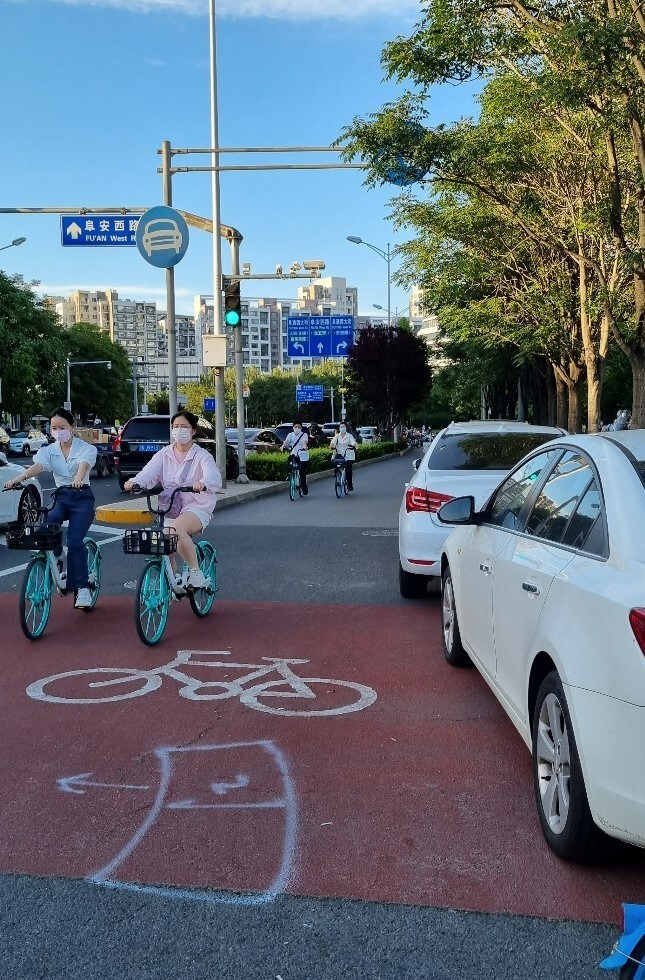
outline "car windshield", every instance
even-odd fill
[[[446,434],[441,438],[432,452],[428,461],[428,468],[436,470],[510,470],[525,454],[556,437],[555,433],[542,432],[532,433],[496,433]]]
[[[15,439],[20,438],[24,438],[28,437],[26,431],[20,431],[12,434],[11,438]]]
[[[166,442],[170,442],[170,424],[169,419],[132,419],[126,424],[122,434],[123,440],[133,439],[137,439]]]

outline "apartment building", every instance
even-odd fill
[[[197,337],[195,317],[186,315],[175,315],[175,322],[177,353],[176,361],[178,384],[184,384],[199,381],[203,371],[201,336]],[[146,392],[153,393],[169,389],[168,342],[166,313],[162,312],[158,316],[157,348],[155,357],[146,361],[143,370]]]

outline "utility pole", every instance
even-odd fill
[[[238,451],[239,473],[235,483],[245,484],[249,482],[246,470],[245,425],[244,376],[243,351],[242,339],[242,321],[233,329],[236,393],[236,411],[238,438]],[[239,254],[240,237],[235,236],[230,239],[232,266],[232,275],[236,277],[240,275]]]
[[[134,415],[138,416],[139,412],[138,395],[138,357],[135,355],[132,362],[132,367],[133,377],[132,381],[133,385],[133,399]]]
[[[177,355],[175,313],[175,294],[174,267],[166,268],[166,326],[168,342],[169,392],[169,410],[171,418],[177,411]],[[162,144],[163,199],[166,206],[172,207],[172,196],[171,169],[172,161],[170,141],[164,140]]]

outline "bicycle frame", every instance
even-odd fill
[[[644,965],[643,954],[643,943],[645,939],[645,905],[629,904],[623,904],[623,933],[617,941],[610,955],[600,962],[600,968],[608,970],[619,969],[632,962],[634,969],[632,976],[641,976],[640,972],[635,972]],[[634,956],[639,946],[640,957]]]

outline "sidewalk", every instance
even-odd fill
[[[288,481],[285,479],[280,481],[252,481],[247,484],[238,484],[229,480],[225,489],[218,491],[217,510],[230,506],[273,495],[282,491],[288,492]],[[96,510],[95,522],[110,524],[143,524],[151,522],[151,516],[146,506],[145,497],[138,497],[100,506]],[[354,464],[355,469],[407,454],[409,447],[399,453],[361,461]],[[307,475],[308,483],[333,477],[333,469]],[[157,498],[152,498],[154,504]]]

